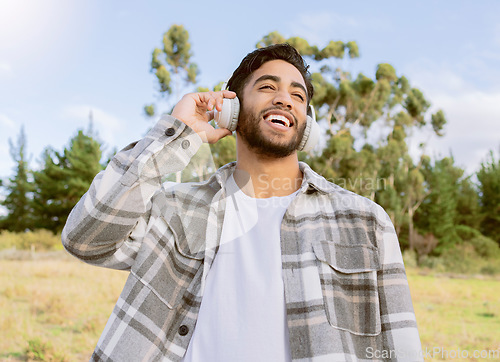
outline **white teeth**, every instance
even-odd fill
[[[266,116],[265,119],[266,121],[270,121],[275,120],[281,121],[288,127],[290,127],[290,121],[285,117],[281,115],[269,114],[271,115]]]

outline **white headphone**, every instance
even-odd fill
[[[238,119],[240,108],[240,103],[237,97],[232,99],[224,98],[221,112],[215,111],[214,120],[218,127],[227,129],[233,132],[237,127]],[[314,109],[312,105],[309,105],[307,115],[306,126],[303,137],[298,147],[298,150],[307,152],[313,149],[318,142],[320,137],[320,129],[317,123]]]

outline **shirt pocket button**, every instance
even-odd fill
[[[181,325],[178,330],[178,333],[182,336],[184,336],[188,334],[189,330],[189,328],[185,325]]]
[[[165,131],[165,135],[168,136],[173,136],[175,133],[175,129],[173,128],[167,128]]]

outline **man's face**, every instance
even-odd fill
[[[237,132],[239,137],[257,154],[273,158],[285,157],[293,153],[300,143],[306,126],[307,108],[307,96],[305,82],[300,72],[290,63],[280,60],[274,60],[265,63],[253,73],[244,88],[242,98],[242,107],[239,118]]]

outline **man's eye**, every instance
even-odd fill
[[[273,89],[273,87],[269,85],[264,85],[259,88],[261,89]]]
[[[302,101],[304,101],[305,98],[304,97],[302,94],[298,94],[298,93],[296,94],[292,94]]]

